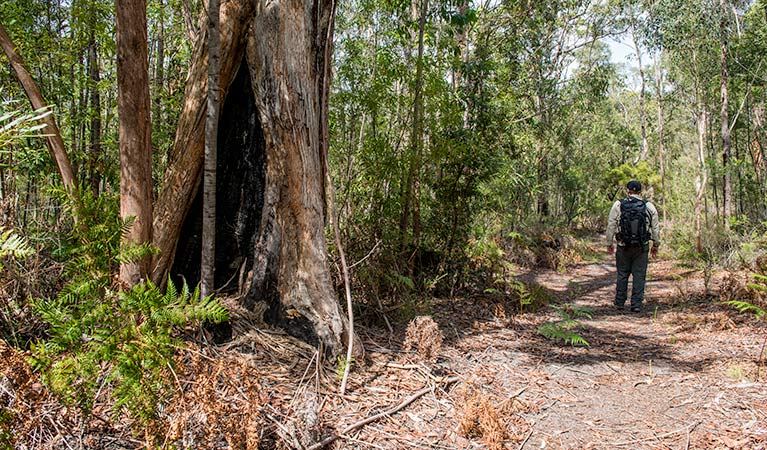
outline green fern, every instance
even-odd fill
[[[0,103],[0,149],[4,149],[18,140],[35,137],[43,136],[42,130],[47,126],[39,121],[53,112],[48,108],[42,108],[30,113],[25,113],[18,109],[14,101],[7,101]]]
[[[522,282],[517,280],[512,285],[514,290],[517,294],[519,298],[520,311],[524,311],[525,307],[532,305],[533,301],[532,294],[526,285]]]
[[[589,347],[590,343],[579,334],[574,331],[582,325],[576,318],[593,318],[593,312],[590,308],[569,304],[554,307],[561,319],[555,322],[547,322],[541,325],[537,329],[538,333],[551,340],[558,341],[571,345],[580,345]]]
[[[574,332],[571,328],[567,326],[568,324],[560,322],[548,322],[539,326],[537,330],[542,335],[548,339],[556,341],[561,341],[566,344],[573,345],[580,345],[588,347],[590,344],[585,338]]]
[[[735,300],[723,302],[727,305],[735,308],[742,313],[754,313],[758,318],[762,318],[767,317],[767,310],[766,310],[748,302]]]
[[[17,259],[23,259],[33,254],[34,250],[23,237],[19,236],[15,231],[9,229],[4,231],[0,232],[0,258],[11,257]],[[0,271],[4,266],[0,260]]]
[[[572,304],[565,304],[561,306],[554,306],[554,308],[558,313],[563,320],[566,320],[580,318],[586,318],[590,319],[593,318],[593,310],[590,308],[576,305]]]
[[[22,259],[32,255],[34,250],[25,239],[17,234],[11,229],[0,232],[0,258],[8,256],[11,256],[18,259]]]
[[[206,321],[217,323],[229,319],[228,311],[211,296],[202,298],[198,287],[192,291],[185,283],[180,290],[169,281],[164,292],[150,281],[123,292],[116,291],[112,285],[116,262],[139,259],[154,251],[149,245],[120,249],[120,240],[131,224],[120,220],[116,213],[116,203],[108,199],[95,199],[86,194],[78,199],[81,222],[72,232],[72,239],[60,256],[67,261],[65,272],[70,280],[55,298],[35,300],[34,306],[43,321],[49,325],[49,339],[32,345],[32,366],[42,372],[45,382],[68,403],[77,405],[85,411],[90,411],[98,387],[104,380],[111,384],[115,410],[124,409],[141,422],[149,421],[155,416],[157,407],[167,395],[171,386],[168,379],[175,351],[183,345],[177,330]]]
[[[742,313],[753,313],[760,319],[767,317],[767,310],[749,302],[738,300],[731,300],[722,303],[735,308]],[[767,276],[760,274],[751,274],[755,281],[747,284],[747,287],[759,292],[763,293],[767,292]]]

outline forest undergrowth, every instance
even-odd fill
[[[354,361],[346,395],[338,395],[339,375],[318,350],[262,323],[257,315],[239,308],[234,298],[222,300],[232,316],[233,340],[216,346],[202,328],[188,326],[170,364],[160,373],[171,387],[150,420],[137,420],[126,408],[115,408],[115,381],[103,370],[87,410],[61,400],[30,365],[30,352],[21,342],[46,328],[32,311],[12,311],[6,303],[2,313],[27,317],[2,343],[0,438],[4,448],[316,448],[324,440],[329,448],[687,448],[758,449],[767,446],[767,412],[765,343],[767,325],[757,313],[766,307],[763,280],[744,271],[709,270],[669,258],[651,262],[646,312],[638,315],[623,314],[610,306],[615,272],[594,241],[581,241],[577,259],[549,244],[535,268],[509,262],[491,283],[453,297],[430,296],[414,302],[412,322],[384,308],[365,318],[357,328],[365,348],[365,357]],[[7,270],[3,289],[18,294],[40,288],[10,281]],[[39,262],[31,260],[13,270],[37,270]]]

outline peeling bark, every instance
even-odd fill
[[[271,321],[285,324],[287,329],[311,341],[314,336],[333,354],[341,352],[344,321],[330,281],[325,236],[324,160],[327,156],[327,90],[329,86],[329,63],[334,5],[331,1],[304,2],[284,1],[268,3],[259,11],[248,39],[247,56],[266,143],[266,185],[259,239],[256,245],[252,275],[247,297],[249,301],[272,297],[275,289],[280,301],[270,303],[267,315]],[[266,35],[274,39],[262,39]]]

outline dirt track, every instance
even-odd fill
[[[362,379],[352,383],[353,399],[376,398],[380,409],[352,401],[337,419],[346,424],[394,403],[418,388],[432,384],[436,389],[399,413],[364,428],[336,448],[445,448],[662,449],[718,448],[767,449],[767,395],[765,367],[757,374],[758,356],[767,328],[748,317],[732,313],[704,295],[702,273],[664,261],[651,263],[645,312],[636,314],[613,309],[614,271],[610,262],[582,263],[568,273],[538,270],[520,276],[528,282],[539,283],[556,301],[592,308],[592,319],[583,319],[578,333],[590,342],[590,347],[575,347],[550,341],[535,331],[542,322],[556,319],[554,311],[506,317],[503,300],[446,300],[433,305],[434,316],[445,336],[445,344],[436,363],[422,365],[432,369],[432,377],[413,367],[392,369],[392,361],[404,367],[402,354],[392,353],[384,343],[369,341],[369,357],[373,362]],[[462,381],[447,388],[434,381],[434,375],[458,375]]]

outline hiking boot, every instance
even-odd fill
[[[630,309],[632,313],[640,313],[641,311],[641,307],[635,306],[634,306]]]
[[[624,310],[624,304],[619,304],[615,303],[614,305],[616,309],[620,311]]]

